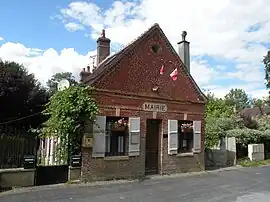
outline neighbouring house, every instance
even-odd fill
[[[187,32],[182,32],[182,41],[178,42],[179,53],[176,52],[158,24],[154,24],[152,27],[116,54],[110,56],[110,39],[106,38],[104,29],[97,41],[97,65],[91,73],[89,67],[81,72],[81,83],[93,85],[95,89],[93,93],[100,109],[100,113],[95,124],[86,123],[82,152],[82,180],[87,181],[142,177],[148,174],[170,174],[182,172],[198,171],[204,168],[204,119],[206,98],[197,85],[190,73],[190,63],[189,42],[185,40]]]
[[[241,117],[245,119],[248,118],[253,118],[257,116],[268,115],[270,114],[270,107],[255,107],[251,108],[246,108],[240,111],[239,113]]]
[[[255,123],[253,120],[255,117],[259,117],[265,115],[270,115],[270,107],[254,107],[252,108],[248,108],[242,109],[239,113],[240,117],[243,119],[244,123],[247,127],[252,128],[257,125]]]

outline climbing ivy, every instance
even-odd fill
[[[59,147],[56,152],[57,152],[61,160],[67,160],[68,155],[75,154],[80,151],[80,143],[82,138],[83,130],[83,125],[86,120],[94,121],[95,118],[98,113],[98,109],[97,105],[95,101],[91,95],[92,89],[91,87],[76,86],[72,86],[68,88],[61,91],[56,92],[50,99],[43,113],[44,115],[48,116],[48,120],[44,124],[44,126],[41,131],[41,136],[51,136],[58,137],[60,140]]]

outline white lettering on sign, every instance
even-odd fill
[[[162,112],[166,112],[167,110],[167,105],[165,104],[149,103],[147,102],[143,104],[143,110],[146,111]]]

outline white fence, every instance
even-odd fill
[[[54,137],[48,137],[46,138],[42,138],[40,142],[39,153],[39,161],[41,165],[49,166],[54,165],[64,164],[66,162],[63,160],[61,160],[57,154],[57,150],[59,149],[60,138]]]

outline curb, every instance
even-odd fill
[[[176,178],[187,177],[196,176],[220,172],[238,170],[243,168],[245,167],[239,166],[235,166],[233,167],[223,168],[215,170],[208,171],[192,172],[186,173],[182,173],[167,175],[160,175],[146,176],[146,177],[142,179],[128,180],[121,180],[101,181],[87,183],[83,183],[77,180],[76,181],[72,181],[72,184],[68,184],[66,183],[50,185],[40,186],[27,187],[19,188],[15,188],[9,191],[4,192],[0,193],[0,197],[6,195],[18,194],[22,193],[33,192],[44,190],[51,190],[57,188],[57,189],[62,188],[69,188],[76,187],[74,188],[89,187],[98,187],[108,185],[112,185],[123,184],[139,182],[145,181],[158,180],[163,180]]]

